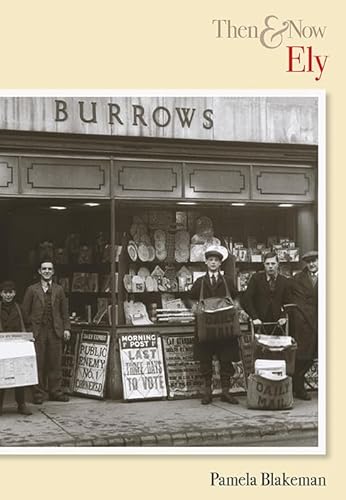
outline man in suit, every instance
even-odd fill
[[[210,404],[212,401],[212,365],[213,355],[216,355],[220,363],[220,372],[222,391],[221,400],[233,404],[238,404],[238,400],[233,396],[229,394],[230,384],[230,379],[234,374],[235,370],[231,362],[240,360],[237,334],[239,333],[239,321],[238,320],[237,313],[233,324],[234,332],[234,336],[226,340],[219,340],[203,342],[199,342],[197,333],[194,344],[194,358],[200,362],[200,368],[203,381],[203,396],[201,402],[203,404]],[[238,294],[231,280],[227,277],[223,277],[220,272],[222,261],[226,260],[228,256],[228,252],[226,248],[219,246],[210,246],[205,253],[205,260],[207,268],[206,274],[195,281],[191,290],[191,298],[197,300],[200,298],[201,288],[203,285],[203,298],[219,297],[222,298],[227,295],[227,290],[225,284],[225,279],[229,292],[233,298]]]
[[[293,378],[293,389],[295,397],[303,400],[307,400],[311,399],[304,386],[304,377],[306,373],[312,365],[314,359],[317,355],[318,339],[318,251],[310,251],[303,255],[302,260],[306,263],[306,267],[294,276],[292,282],[292,302],[296,304],[293,314],[293,335],[297,342],[297,347],[295,368],[295,372]]]
[[[23,310],[28,328],[34,334],[37,359],[38,375],[38,384],[34,389],[34,404],[41,404],[47,397],[47,389],[50,400],[65,402],[69,400],[62,390],[62,352],[63,340],[70,340],[70,325],[67,300],[62,287],[53,282],[54,266],[50,259],[41,262],[38,272],[41,278],[39,282],[27,288],[23,302]]]
[[[15,299],[16,295],[16,286],[14,282],[10,280],[7,280],[0,284],[0,294],[1,298],[0,305],[0,336],[2,332],[24,332],[25,330],[24,322],[21,308]],[[33,414],[26,405],[25,402],[25,387],[15,387],[15,397],[18,408],[18,413],[28,416]],[[0,389],[0,416],[2,413],[2,409],[5,389]]]
[[[277,323],[283,327],[287,320],[283,309],[283,305],[290,303],[290,284],[289,279],[279,273],[279,261],[276,253],[270,252],[265,255],[264,260],[264,271],[260,271],[253,275],[250,280],[247,288],[241,300],[241,305],[253,321],[254,327],[259,326],[263,323]],[[267,328],[263,325],[264,333],[271,333],[272,327]]]

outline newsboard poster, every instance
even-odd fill
[[[193,349],[194,335],[168,335],[162,337],[167,378],[168,396],[170,399],[179,398],[188,398],[200,395],[202,391],[202,381],[199,362],[194,360],[193,353]],[[231,381],[231,392],[244,392],[245,388],[243,364],[239,363],[233,363],[235,373]],[[213,389],[213,394],[217,394],[221,392],[220,372],[219,360],[213,360],[213,379],[212,383]]]
[[[1,333],[0,338],[0,390],[8,388],[30,386],[38,383],[36,356],[34,344],[30,339],[31,333],[25,334],[15,333]],[[2,408],[2,399],[0,402],[0,413]]]
[[[77,352],[79,344],[80,333],[73,332],[69,341],[64,343],[62,359],[62,386],[65,393],[71,394],[73,391],[75,374],[76,368],[77,356]]]
[[[156,333],[139,333],[121,334],[119,338],[120,354],[124,399],[129,400],[161,398],[167,396],[167,392],[164,367],[161,339]]]
[[[103,398],[105,389],[106,373],[110,340],[110,335],[109,331],[83,330],[81,334],[77,357],[74,385],[74,392],[88,396],[98,398]]]

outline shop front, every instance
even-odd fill
[[[200,393],[199,367],[192,357],[194,320],[189,292],[192,283],[204,270],[203,251],[210,242],[219,242],[228,249],[230,256],[224,269],[232,278],[240,293],[245,290],[251,275],[263,266],[263,254],[273,248],[279,255],[281,272],[290,276],[301,267],[300,257],[305,252],[317,247],[317,188],[318,180],[317,99],[312,97],[258,98],[178,98],[17,98],[0,98],[0,226],[2,235],[0,277],[17,281],[19,297],[33,280],[41,255],[51,255],[55,263],[56,277],[68,296],[73,336],[65,346],[64,365],[66,391],[91,397],[133,400],[141,399],[191,397]],[[243,357],[237,365],[232,391],[244,391],[249,364],[248,324],[245,312],[241,317]],[[215,362],[215,390],[218,391],[218,366]]]

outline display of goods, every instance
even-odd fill
[[[138,325],[153,324],[149,319],[147,311],[145,306],[142,302],[126,301],[124,303],[124,312],[126,320],[126,324]]]
[[[150,276],[150,272],[148,268],[144,267],[140,267],[137,273],[138,275],[139,276],[145,280],[146,278],[146,277]]]
[[[67,256],[65,251],[64,248],[56,248],[54,252],[55,257],[55,264],[67,264]]]
[[[150,211],[149,213],[148,222],[151,229],[164,229],[171,225],[173,223],[174,223],[173,213],[170,211],[158,210],[154,210],[156,211]]]
[[[149,250],[147,245],[141,243],[141,244],[138,245],[138,258],[143,262],[148,262],[149,260],[150,255]]]
[[[145,279],[145,286],[147,291],[150,292],[154,292],[158,291],[158,287],[157,280],[151,276],[147,276]]]
[[[98,273],[77,273],[79,272],[73,274],[72,287],[72,292],[98,292]]]
[[[176,262],[188,262],[190,253],[190,247],[189,249],[190,240],[190,236],[188,232],[183,230],[180,230],[176,232],[175,237],[175,258]]]
[[[155,248],[151,245],[150,245],[147,247],[148,251],[148,261],[151,262],[155,260],[156,252],[155,253]]]
[[[185,212],[176,212],[176,224],[179,229],[187,229],[187,213]]]
[[[137,260],[138,256],[138,252],[137,247],[134,241],[130,240],[127,246],[127,248],[128,254],[131,260],[135,262]]]
[[[167,260],[168,262],[172,262],[174,261],[175,247],[175,234],[173,231],[169,231],[167,232],[166,241]]]
[[[289,257],[291,262],[299,262],[299,248],[291,248],[287,251],[289,252]]]
[[[213,234],[213,225],[212,221],[209,217],[205,216],[200,216],[196,221],[196,233],[199,234],[212,232]]]
[[[165,287],[168,291],[177,292],[178,290],[178,284],[176,270],[174,266],[168,266],[165,268],[165,272],[164,279]]]
[[[130,232],[130,233],[134,241],[138,244],[141,242],[146,242],[150,243],[150,239],[148,233],[148,229],[146,225],[139,219],[136,220],[139,222],[135,222],[131,225]]]
[[[128,274],[125,274],[123,278],[123,282],[125,290],[129,293],[133,292],[132,291],[132,278],[134,277]]]
[[[111,275],[109,274],[104,274],[100,276],[100,291],[104,293],[110,293],[111,291]],[[116,289],[117,291],[117,286]]]
[[[78,264],[91,264],[92,262],[92,249],[86,245],[84,245],[80,247],[77,261]]]
[[[69,278],[67,277],[62,277],[58,279],[58,282],[62,287],[65,293],[68,293],[69,291]]]
[[[78,257],[80,245],[80,235],[77,233],[72,233],[67,236],[67,237],[65,241],[65,247],[67,258],[69,263],[76,263]]]
[[[41,261],[45,259],[53,260],[54,256],[54,246],[52,242],[48,241],[44,241],[39,244],[39,261]],[[76,253],[78,254],[79,250],[79,246],[78,249]],[[79,245],[79,240],[78,243]]]
[[[151,246],[151,240],[149,235],[147,234],[143,234],[139,236],[137,243],[139,244],[143,244],[147,246]]]
[[[156,265],[156,266],[152,272],[151,275],[153,277],[163,277],[165,273],[164,272],[162,268],[158,265]]]
[[[190,261],[193,262],[204,262],[205,258],[204,259],[205,248],[203,244],[199,244],[195,245],[191,245],[190,248]]]
[[[166,243],[167,236],[165,231],[160,229],[157,229],[154,233],[154,242],[156,258],[160,261],[162,261],[166,260],[167,256],[167,252]]]
[[[137,274],[136,269],[137,268],[133,265],[130,265],[129,267],[128,274],[132,276],[136,275]]]
[[[183,292],[188,290],[192,284],[193,280],[193,276],[189,269],[186,266],[182,266],[177,273],[178,285],[178,289]]]
[[[132,277],[132,292],[135,293],[143,293],[145,290],[145,280],[141,277],[137,275]]]

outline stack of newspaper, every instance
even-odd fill
[[[194,321],[194,315],[192,311],[187,308],[178,308],[174,309],[168,308],[157,309],[157,318],[158,322],[170,322],[189,323]]]
[[[281,380],[286,378],[286,360],[277,360],[257,359],[255,362],[255,373],[267,379],[272,380]]]
[[[268,335],[256,334],[256,340],[261,344],[267,347],[271,350],[281,350],[293,344],[293,340],[291,336],[280,336]]]

